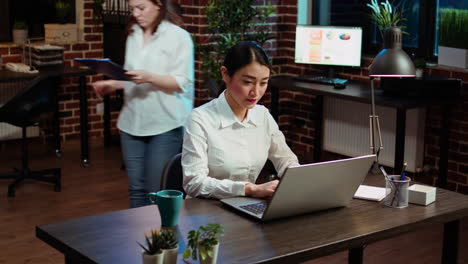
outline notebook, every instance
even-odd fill
[[[128,76],[125,75],[126,70],[121,66],[119,65],[107,58],[101,59],[92,59],[78,58],[73,59],[83,65],[90,67],[93,70],[98,73],[100,73],[112,79],[117,80],[130,80]]]
[[[249,197],[237,197],[221,199],[221,202],[242,212],[263,221],[318,211],[328,209],[347,206],[352,199],[356,191],[365,178],[376,157],[375,155],[368,155],[359,157],[302,165],[288,168],[284,173],[275,193],[269,200]]]

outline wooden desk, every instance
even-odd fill
[[[383,203],[353,199],[348,207],[304,215],[262,223],[240,214],[223,205],[219,201],[194,198],[185,200],[181,214],[178,229],[180,255],[186,249],[188,231],[208,223],[219,223],[227,230],[221,240],[218,263],[297,263],[349,249],[350,263],[362,263],[362,246],[439,223],[447,223],[444,232],[444,242],[443,263],[456,263],[457,255],[459,219],[468,216],[468,196],[438,188],[436,202],[426,207],[411,204],[405,209],[400,209],[384,207]],[[36,227],[36,236],[65,255],[66,263],[98,263],[102,264],[113,263],[141,263],[141,250],[135,241],[143,242],[144,231],[160,227],[160,217],[156,206],[147,206],[134,209],[130,209],[94,216],[70,220]],[[184,263],[179,255],[179,263]],[[382,185],[384,180],[379,178]]]
[[[44,79],[52,79],[58,87],[59,84],[57,79],[64,77],[79,77],[79,90],[80,112],[80,130],[81,158],[82,164],[85,168],[89,166],[89,158],[88,127],[87,97],[86,80],[85,76],[95,74],[93,71],[86,69],[61,65],[60,66],[46,67],[40,68],[38,74],[17,73],[4,69],[0,69],[0,82],[12,82],[20,80],[31,80],[37,77]],[[58,104],[57,102],[54,117],[57,121],[54,127],[54,134],[60,135],[58,119],[59,121],[59,113]],[[61,147],[60,137],[56,136],[56,151],[59,156]]]
[[[403,169],[404,157],[405,134],[406,118],[406,111],[409,109],[440,105],[443,109],[443,121],[441,126],[440,141],[439,140],[440,152],[439,166],[440,174],[437,185],[445,189],[447,181],[448,159],[449,125],[451,105],[462,102],[462,97],[421,97],[423,98],[390,96],[385,94],[382,89],[375,88],[375,101],[376,105],[386,106],[396,109],[396,137],[394,163],[394,171],[399,172]],[[322,149],[323,97],[326,96],[347,100],[370,104],[371,100],[370,85],[366,83],[351,81],[348,82],[345,89],[334,89],[332,85],[328,85],[296,81],[292,76],[276,76],[270,79],[269,85],[271,89],[271,105],[273,117],[278,121],[279,111],[279,94],[280,90],[299,91],[310,94],[316,95],[315,103],[319,112],[316,115],[315,126],[314,161],[319,161]]]

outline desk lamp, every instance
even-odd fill
[[[383,146],[379,122],[378,116],[376,115],[375,106],[374,77],[415,77],[415,68],[412,61],[402,48],[402,33],[400,28],[395,26],[391,27],[387,27],[384,32],[384,37],[383,48],[376,56],[369,67],[369,75],[371,83],[371,115],[369,116],[370,128],[370,147],[373,154],[376,154],[378,160],[379,153]],[[379,145],[376,149],[375,134],[376,128],[379,139]]]

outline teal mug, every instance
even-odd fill
[[[152,203],[158,205],[159,211],[161,218],[161,226],[178,226],[178,220],[181,208],[182,208],[183,194],[181,191],[173,190],[161,190],[163,191],[148,193],[148,198]]]

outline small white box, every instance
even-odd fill
[[[417,204],[421,205],[425,205],[425,206],[435,201],[436,197],[436,188],[434,187],[416,184],[414,184],[408,188],[409,192],[409,203]]]
[[[68,44],[75,43],[78,41],[78,26],[75,24],[44,24],[45,33],[45,37],[46,43],[64,44]]]

